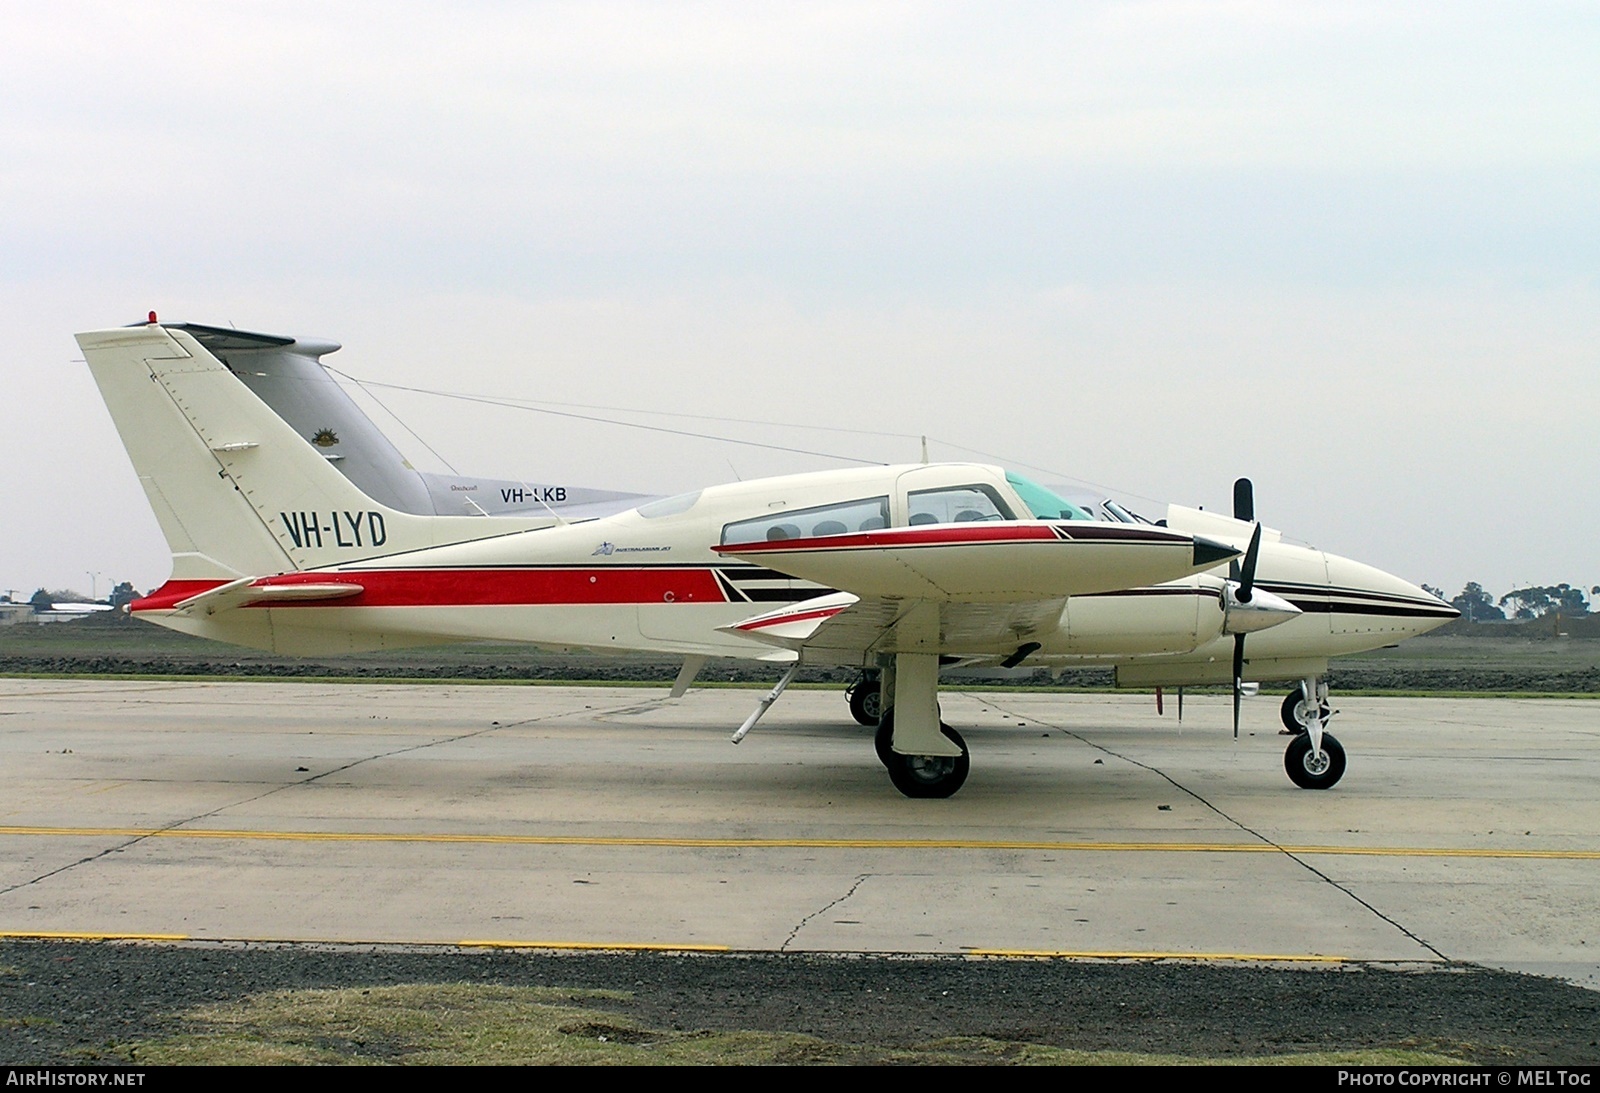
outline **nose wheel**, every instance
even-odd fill
[[[1303,732],[1291,740],[1286,750],[1284,759],[1286,772],[1295,785],[1304,789],[1329,789],[1341,779],[1346,767],[1345,751],[1334,737],[1324,732],[1321,736],[1321,752],[1314,751],[1309,732]]]
[[[1285,770],[1297,787],[1308,789],[1328,789],[1342,778],[1346,764],[1345,752],[1339,742],[1325,731],[1333,712],[1328,703],[1328,683],[1317,677],[1308,677],[1289,693],[1281,708],[1282,718],[1287,730],[1293,734],[1285,753]]]

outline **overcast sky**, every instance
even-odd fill
[[[934,458],[1003,457],[1047,481],[1095,483],[1151,511],[1150,497],[1226,509],[1235,476],[1254,477],[1261,518],[1293,537],[1456,592],[1463,584],[1600,583],[1600,10],[1590,3],[646,4],[74,3],[8,3],[0,69],[0,263],[6,324],[0,588],[154,586],[168,574],[167,551],[71,336],[145,315],[339,340],[330,363],[365,379],[493,395],[875,431],[826,433],[681,418],[634,419],[885,461],[913,461],[925,433]],[[657,492],[842,463],[406,395],[391,405],[461,471]],[[438,465],[403,432],[388,431],[422,466]]]

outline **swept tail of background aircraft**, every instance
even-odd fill
[[[167,325],[191,336],[369,498],[395,510],[420,515],[556,515],[569,520],[611,515],[653,499],[648,495],[603,490],[561,482],[494,479],[417,471],[330,373],[320,358],[341,348],[336,342],[261,334],[186,323]]]

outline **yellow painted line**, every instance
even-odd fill
[[[269,944],[339,944],[343,945],[410,944],[445,945],[464,948],[529,949],[575,951],[656,952],[689,952],[728,953],[734,950],[727,945],[624,942],[573,942],[518,940],[464,940],[453,942],[376,941],[372,940],[358,941],[297,940],[281,938],[213,938],[199,939],[182,934],[75,931],[0,931],[0,940],[147,941],[163,941],[172,942],[198,940],[217,942],[249,942]]]
[[[1152,951],[1113,951],[974,949],[966,951],[966,955],[978,957],[1052,959],[1161,960],[1183,960],[1207,962],[1288,962],[1337,964],[1349,962],[1352,958],[1344,956],[1296,954],[1224,953],[1207,953]]]
[[[1030,840],[731,838],[349,832],[230,829],[0,826],[0,836],[241,840],[256,841],[386,843],[657,848],[762,849],[971,850],[1071,852],[1270,854],[1468,858],[1477,859],[1600,860],[1600,850],[1306,845],[1275,845],[1263,843],[1140,842],[1098,842]]]
[[[354,941],[300,940],[277,937],[269,938],[217,938],[197,939],[221,943],[380,945],[447,945],[460,948],[603,952],[667,952],[732,953],[732,946],[697,943],[657,943],[602,941],[591,942],[499,939],[466,939],[454,942],[375,940]],[[1331,955],[1149,951],[992,949],[967,949],[962,955],[977,958],[1027,959],[1174,960],[1210,962],[1289,962],[1334,964],[1351,962],[1352,957]],[[0,931],[1,940],[149,941],[175,942],[197,940],[190,935],[179,934],[78,931]]]
[[[728,953],[734,950],[726,945],[650,943],[584,942],[522,941],[514,940],[469,940],[456,941],[455,946],[468,948],[517,949],[533,949],[575,951],[663,952],[687,952]]]
[[[0,939],[39,940],[84,940],[95,941],[118,940],[149,941],[183,941],[190,940],[190,935],[151,933],[89,932],[63,931],[0,931]]]

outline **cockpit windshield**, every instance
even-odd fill
[[[1139,514],[1129,510],[1114,500],[1108,498],[1101,502],[1102,507],[1118,522],[1125,523],[1137,523],[1149,525],[1153,525],[1152,521]],[[1156,523],[1164,525],[1165,520]]]
[[[1086,510],[1066,500],[1050,490],[1020,475],[1007,471],[1006,476],[1007,482],[1013,487],[1031,511],[1034,518],[1053,520],[1089,520],[1094,519]]]

